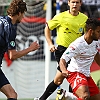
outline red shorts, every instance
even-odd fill
[[[70,84],[73,90],[73,93],[75,93],[75,92],[79,87],[83,85],[87,85],[89,87],[90,95],[91,96],[93,96],[99,93],[99,90],[92,78],[90,75],[90,77],[86,77],[84,74],[77,72],[69,72],[70,76],[69,74],[69,77],[67,77],[67,80]]]

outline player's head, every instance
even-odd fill
[[[88,32],[93,40],[98,40],[100,37],[100,20],[99,20],[95,18],[88,18],[86,22],[85,31],[86,29],[86,34],[88,34]]]
[[[20,21],[22,19],[23,15],[25,12],[26,10],[27,12],[26,3],[22,1],[24,0],[13,0],[7,10],[7,14],[12,17],[18,15],[19,17],[18,21],[19,20]]]
[[[70,11],[73,12],[78,12],[80,9],[82,2],[82,0],[68,0],[68,4],[70,8]]]

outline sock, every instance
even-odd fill
[[[13,98],[9,98],[6,100],[18,100],[14,98]]]
[[[41,96],[39,100],[45,100],[57,89],[58,85],[55,84],[53,80],[47,87],[45,91],[42,96]]]
[[[65,100],[80,100],[82,99],[78,99],[73,93],[66,91],[65,96]]]

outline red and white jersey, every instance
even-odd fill
[[[70,59],[71,59],[70,63],[67,68],[68,71],[73,72],[78,72],[82,73],[86,76],[89,77],[90,75],[90,67],[94,59],[94,57],[98,51],[97,49],[98,47],[98,41],[94,41],[90,44],[87,44],[87,43],[84,38],[84,35],[78,38],[73,42],[71,43],[67,49],[63,54],[61,58],[65,59],[67,63]]]

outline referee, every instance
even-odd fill
[[[61,56],[66,49],[69,45],[71,43],[76,39],[82,35],[84,31],[84,29],[85,23],[88,18],[86,15],[80,12],[79,13],[82,2],[82,0],[68,0],[68,4],[70,8],[69,10],[62,12],[56,15],[50,20],[46,23],[45,31],[45,35],[49,48],[51,52],[55,52],[55,57],[58,63],[58,65],[59,65],[59,61]],[[64,79],[64,75],[63,77],[59,66],[57,68],[57,72],[55,76],[53,81],[48,85],[45,91],[41,97],[40,96],[39,100],[45,100],[56,90],[58,86],[62,84]],[[58,46],[56,48],[52,41],[51,36],[51,30],[54,30],[56,28],[57,31],[57,35],[56,42]]]

